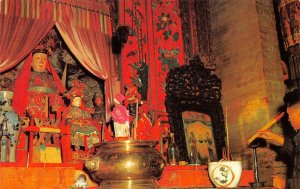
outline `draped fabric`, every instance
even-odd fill
[[[0,0],[0,72],[5,71],[14,66],[26,57],[45,36],[55,23],[59,31],[67,45],[78,60],[86,69],[99,78],[105,80],[105,92],[106,114],[110,113],[110,108],[112,100],[111,87],[112,89],[112,78],[115,74],[111,66],[113,62],[110,40],[111,28],[110,18],[107,16],[109,11],[108,6],[104,3],[87,0],[83,2],[79,0],[59,0],[55,1],[45,0]]]
[[[115,73],[111,69],[110,64],[112,61],[112,57],[110,43],[110,38],[108,34],[107,27],[106,23],[108,18],[100,15],[94,12],[89,12],[85,10],[80,10],[76,8],[68,7],[64,7],[63,10],[64,14],[63,21],[57,21],[55,25],[64,40],[71,51],[78,60],[86,69],[99,78],[105,80],[105,91],[106,117],[107,119],[109,116],[112,99],[111,90],[112,81],[111,80]],[[82,22],[85,18],[87,22]],[[83,18],[78,20],[78,17]]]
[[[0,73],[1,73],[13,67],[24,59],[34,48],[46,35],[54,25],[54,21],[49,18],[41,18],[36,14],[34,15],[30,10],[35,7],[32,1],[16,0],[2,0],[0,3]]]

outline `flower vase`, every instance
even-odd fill
[[[21,129],[21,122],[19,117],[14,111],[11,104],[13,97],[13,92],[9,91],[0,91],[0,122],[1,128],[0,126],[1,146],[1,162],[16,162],[16,147],[18,143],[19,138]]]

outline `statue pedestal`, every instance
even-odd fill
[[[17,188],[28,189],[41,188],[45,189],[62,188],[69,188],[75,181],[74,174],[75,176],[75,168],[73,167],[18,167],[14,166],[10,167],[4,167],[0,166],[0,171],[1,189],[6,189]]]

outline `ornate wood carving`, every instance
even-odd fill
[[[201,59],[204,64],[210,64],[213,60],[211,53],[212,46],[211,41],[211,28],[210,11],[209,0],[189,0],[187,1],[180,1],[180,7],[181,21],[182,27],[185,56],[185,62],[187,62],[188,57],[191,57],[198,54],[205,60]]]
[[[222,159],[222,148],[225,147],[225,135],[223,109],[220,102],[221,98],[221,80],[216,75],[212,74],[210,70],[205,68],[198,56],[191,60],[189,65],[186,65],[172,69],[168,74],[166,81],[166,101],[165,101],[168,114],[171,131],[175,134],[175,139],[180,151],[180,156],[182,160],[188,161],[188,155],[182,118],[182,112],[187,111],[195,111],[200,113],[204,113],[210,116],[211,118],[218,159]]]

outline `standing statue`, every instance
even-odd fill
[[[137,87],[132,84],[129,84],[125,86],[125,96],[124,103],[125,107],[127,107],[129,111],[129,119],[130,125],[131,125],[133,121],[136,116],[137,102],[138,104],[141,100],[141,96],[139,92],[138,91]]]
[[[114,127],[115,137],[130,137],[129,117],[129,112],[126,108],[122,103],[125,98],[122,94],[118,93],[120,94],[115,95],[114,99],[115,107],[114,106],[112,113],[111,111],[111,116],[114,123]]]
[[[11,103],[13,96],[13,92],[9,91],[0,91],[0,123],[1,151],[1,162],[16,162],[16,147],[18,143],[21,129],[21,124],[20,120],[18,116],[13,110]]]

